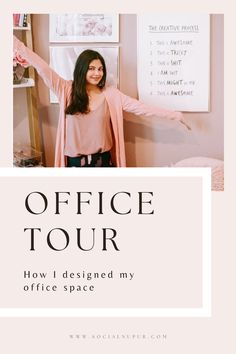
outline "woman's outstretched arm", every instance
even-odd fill
[[[123,110],[137,115],[152,116],[156,116],[162,118],[166,118],[171,120],[175,120],[179,122],[185,126],[188,130],[192,130],[189,126],[185,121],[182,113],[177,111],[169,110],[154,106],[146,104],[136,99],[130,97],[126,95],[121,92],[121,97]]]
[[[65,86],[67,81],[61,77],[52,69],[49,66],[43,59],[27,47],[17,37],[13,36],[13,58],[16,58],[17,62],[25,66],[29,65],[34,67],[45,83],[49,89],[50,89],[56,94],[59,99],[64,91]]]

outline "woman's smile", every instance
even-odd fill
[[[98,59],[94,59],[89,65],[88,70],[86,76],[86,80],[88,84],[95,84],[97,85],[99,83],[103,76],[103,66],[100,60]]]

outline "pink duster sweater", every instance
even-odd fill
[[[55,167],[66,167],[66,158],[64,154],[65,138],[65,109],[68,105],[70,101],[72,82],[71,80],[66,80],[61,77],[53,70],[49,66],[46,62],[35,53],[28,48],[14,36],[14,58],[23,65],[30,65],[34,67],[45,83],[56,95],[59,101],[60,109],[57,133],[55,151]],[[112,158],[116,167],[125,167],[126,165],[123,124],[123,111],[130,112],[137,115],[152,116],[163,118],[175,119],[181,121],[183,118],[181,113],[168,110],[157,107],[147,105],[124,94],[114,87],[106,87],[103,91],[109,107],[111,118],[112,127],[114,139],[114,147],[112,153]]]

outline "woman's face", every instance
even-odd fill
[[[103,66],[100,60],[98,59],[94,59],[96,60],[91,61],[86,75],[86,80],[87,84],[93,85],[97,86],[101,80],[103,76]]]

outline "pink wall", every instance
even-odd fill
[[[181,129],[177,129],[170,124],[164,125],[160,123],[154,122],[141,117],[136,117],[130,114],[126,114],[125,130],[126,152],[128,166],[146,167],[151,166],[167,166],[186,157],[201,156],[223,159],[223,62],[223,15],[211,15],[211,109],[209,113],[183,113],[193,129],[190,133]],[[136,74],[137,58],[136,35],[136,15],[120,15],[120,90],[133,97],[137,97],[137,81]],[[42,125],[43,145],[47,166],[53,166],[55,139],[58,115],[58,104],[49,104],[49,97],[48,90],[39,77],[37,84],[39,95],[39,113]],[[35,51],[47,61],[49,61],[49,48],[48,31],[49,19],[48,15],[33,15],[33,25],[34,45]]]

